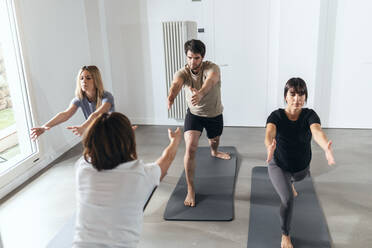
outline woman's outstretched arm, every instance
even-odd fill
[[[324,132],[323,131],[320,124],[316,123],[315,123],[310,126],[310,129],[314,138],[314,139],[323,150],[324,150],[325,154],[327,160],[329,165],[331,165],[335,164],[335,161],[332,148],[331,145],[332,145],[332,141],[328,139]]]
[[[92,121],[96,119],[100,114],[104,113],[109,112],[109,111],[111,107],[111,103],[109,102],[105,102],[97,109],[91,114],[89,116],[86,121],[81,124],[82,125],[74,126],[70,126],[66,128],[69,129],[76,135],[81,136]]]
[[[71,103],[69,107],[64,111],[60,112],[51,119],[46,123],[40,127],[35,127],[31,128],[31,133],[30,135],[32,140],[35,140],[42,134],[47,130],[61,123],[66,121],[72,117],[76,112],[78,108],[75,104]]]
[[[276,139],[275,141],[276,133],[276,125],[272,123],[267,123],[266,130],[265,140],[265,144],[267,151],[267,157],[266,161],[267,163],[271,161],[273,157],[276,146]]]

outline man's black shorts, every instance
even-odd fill
[[[202,117],[195,115],[192,114],[188,108],[187,113],[185,119],[184,128],[184,132],[191,130],[194,130],[202,132],[204,127],[206,130],[208,139],[211,139],[221,135],[223,130],[223,118],[222,114],[219,115],[215,117],[210,118],[208,117]]]

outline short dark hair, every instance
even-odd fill
[[[288,80],[284,88],[284,98],[286,98],[288,92],[291,88],[297,94],[301,95],[305,95],[305,101],[307,101],[308,95],[307,87],[305,82],[303,79],[296,77],[298,78],[292,78]]]
[[[190,51],[195,54],[199,54],[204,58],[206,52],[206,48],[204,43],[202,41],[194,39],[191,39],[186,42],[184,46],[185,53],[186,55],[188,51]]]
[[[84,158],[87,162],[91,163],[93,167],[99,171],[104,170],[108,170],[116,168],[119,164],[137,159],[136,147],[134,131],[132,130],[132,126],[128,118],[123,114],[116,112],[110,113],[103,113],[92,122],[84,136],[83,141],[83,145],[84,149],[83,154]]]

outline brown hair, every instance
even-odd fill
[[[284,89],[284,99],[286,98],[287,94],[290,89],[293,89],[294,93],[301,95],[305,95],[305,101],[307,101],[308,95],[307,87],[305,81],[301,78],[292,78],[287,81],[287,82]]]
[[[92,122],[84,136],[83,141],[83,145],[84,149],[83,154],[84,158],[87,162],[92,164],[93,167],[99,171],[113,169],[122,163],[137,159],[136,147],[134,131],[132,130],[132,126],[128,118],[123,114],[116,112],[110,113],[103,113]]]
[[[184,49],[186,56],[187,54],[187,52],[190,51],[195,54],[199,54],[204,58],[206,52],[206,48],[203,42],[199,40],[193,39],[192,40],[188,40],[184,45]]]
[[[84,71],[88,71],[91,75],[93,79],[95,88],[96,90],[96,100],[95,98],[96,104],[96,109],[97,109],[101,106],[102,102],[102,98],[104,93],[104,89],[101,74],[97,66],[93,65],[88,65],[90,66],[83,66],[79,71],[77,75],[76,84],[75,95],[78,99],[82,100],[85,95],[84,91],[81,88],[80,77],[82,72]]]

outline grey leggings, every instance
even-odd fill
[[[269,177],[275,189],[279,196],[281,201],[280,208],[280,217],[282,233],[285,235],[289,235],[290,227],[291,220],[293,211],[293,203],[294,199],[292,187],[292,183],[295,181],[299,181],[304,179],[309,173],[309,167],[301,171],[293,173],[285,171],[276,165],[276,164],[273,158],[269,163],[268,167],[268,171]]]

